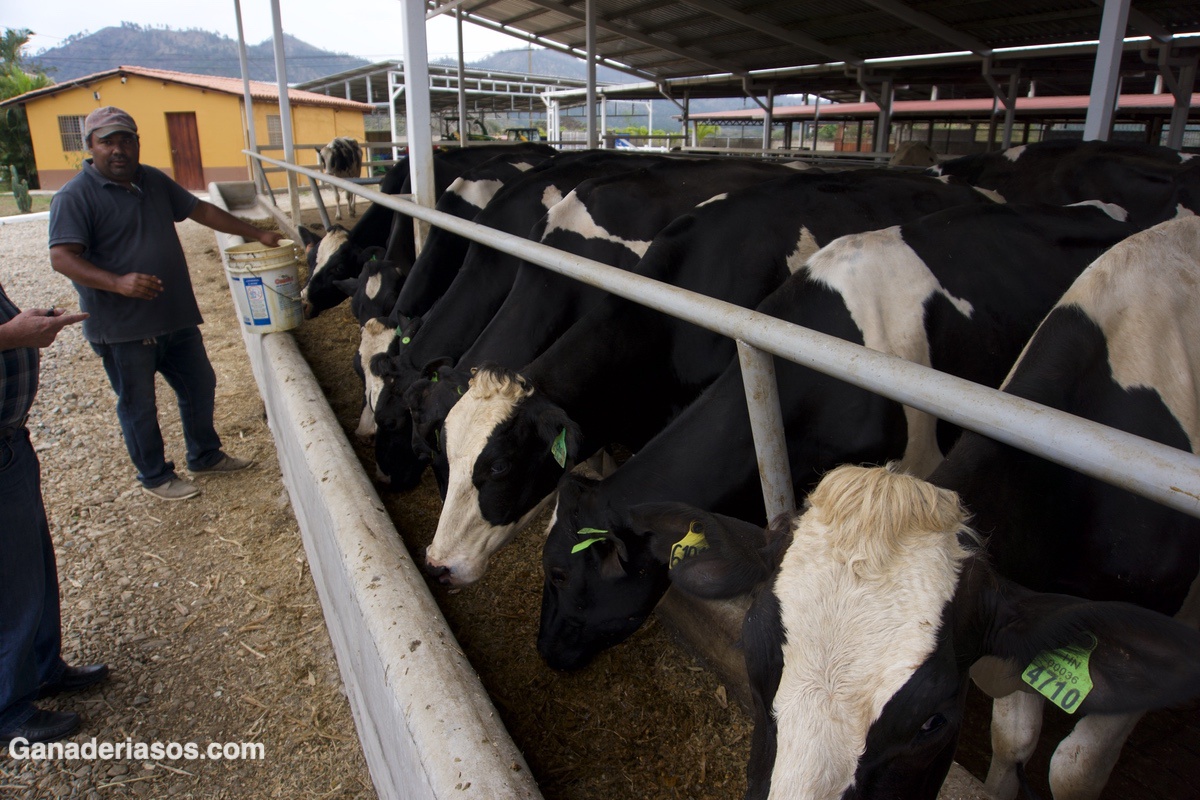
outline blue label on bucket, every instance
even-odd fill
[[[254,325],[268,325],[271,321],[262,279],[258,277],[249,277],[242,280],[248,303],[251,318]]]

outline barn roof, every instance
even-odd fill
[[[113,69],[95,73],[32,91],[0,102],[0,107],[15,104],[22,104],[43,97],[112,77],[129,75],[211,91],[226,93],[240,97],[244,95],[242,79],[180,72],[135,66],[120,66]],[[327,107],[336,109],[370,113],[372,107],[367,104],[296,89],[289,89],[288,96],[290,104]],[[279,102],[279,90],[276,84],[258,81],[249,81],[251,100],[275,103]]]
[[[1007,80],[1007,71],[1020,67],[1022,78],[1038,81],[1038,94],[1080,95],[1089,93],[1105,0],[997,0],[993,3],[944,0],[593,0],[597,30],[595,50],[599,61],[642,78],[646,97],[686,87],[690,97],[737,96],[743,89],[757,94],[818,93],[835,100],[855,100],[861,91],[860,82],[895,78],[896,100],[928,98],[935,84],[941,98],[993,96],[984,67],[994,82]],[[587,51],[584,4],[567,0],[427,0],[428,15],[456,11],[473,23],[581,56]],[[1192,0],[1135,0],[1128,14],[1127,37],[1144,37],[1127,48],[1121,64],[1127,93],[1151,93],[1157,74],[1156,45],[1167,41],[1190,57],[1200,46],[1200,39],[1183,40],[1179,34],[1200,31],[1200,4]],[[1066,43],[1077,43],[1073,50],[1054,49]]]

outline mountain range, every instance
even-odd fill
[[[59,83],[124,65],[137,66],[224,77],[241,77],[237,41],[218,33],[195,29],[184,30],[150,27],[125,22],[93,33],[81,33],[67,38],[61,45],[26,58],[27,63],[45,70],[54,81]],[[345,54],[326,51],[284,34],[284,45],[289,83],[303,82],[368,64],[364,59]],[[257,45],[247,44],[247,60],[250,80],[275,82],[274,48],[269,39]]]

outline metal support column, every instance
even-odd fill
[[[420,0],[402,0],[404,14],[402,55],[404,64],[408,161],[414,198],[418,204],[427,208],[433,208],[436,202],[433,162],[432,139],[430,124],[431,113],[424,1]],[[415,239],[418,253],[426,238],[429,227],[427,222],[414,221],[416,234]]]
[[[470,128],[467,120],[465,78],[465,67],[463,37],[463,31],[462,8],[455,8],[455,14],[457,33],[458,77],[458,105],[459,121],[458,130],[461,147],[467,147],[470,139]]]
[[[246,139],[248,149],[258,152],[258,148],[254,116],[254,110],[249,81],[248,63],[240,4],[240,0],[234,0],[235,12],[238,35],[238,43],[239,61],[243,86],[243,105],[245,116],[247,138]],[[261,168],[261,163],[247,158],[247,163],[258,194],[270,194],[270,188],[266,180],[265,174]]]
[[[773,356],[738,339],[737,347],[748,411],[755,445],[767,519],[771,520],[778,514],[795,510],[795,498],[788,460],[786,438],[778,395]]]
[[[596,62],[595,57],[596,35],[596,4],[591,0],[585,0],[585,21],[586,55],[587,68],[586,73],[586,112],[587,148],[596,149],[598,145],[598,139],[596,121]]]
[[[1085,121],[1083,140],[1108,140],[1111,133],[1117,98],[1120,61],[1131,0],[1105,0],[1102,14],[1100,39],[1097,50],[1088,110]]]
[[[286,75],[286,63],[279,0],[271,0],[273,25],[274,58],[275,62],[285,160],[289,163],[298,165],[295,159],[290,103]],[[295,173],[288,171],[287,180],[293,226],[299,228],[301,224],[299,207],[298,184]]]
[[[1174,103],[1169,125],[1168,137],[1166,146],[1177,150],[1181,149],[1195,83],[1199,55],[1193,52],[1190,57],[1172,60],[1170,43],[1162,46],[1159,51],[1159,79],[1174,96]],[[1178,77],[1173,71],[1172,66],[1180,66]],[[1159,144],[1157,137],[1152,143]]]
[[[388,87],[387,92],[389,100],[389,116],[392,142],[399,142],[399,137],[398,117],[396,112],[397,100],[403,95],[405,87],[396,81],[397,73],[394,69],[387,72],[387,81]],[[391,158],[394,162],[401,158],[401,152],[399,146],[393,145]],[[406,139],[407,137],[407,124],[406,126]]]
[[[773,111],[774,87],[769,87],[767,94],[767,101],[764,106],[763,136],[762,141],[762,150],[771,150],[771,136],[773,128]]]

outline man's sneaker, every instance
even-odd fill
[[[198,496],[202,491],[192,482],[179,478],[174,478],[165,483],[155,487],[142,487],[143,491],[160,499],[172,501],[189,499]]]
[[[249,467],[254,463],[253,460],[233,457],[223,453],[221,459],[211,466],[203,468],[189,469],[194,474],[227,473],[242,470]]]

